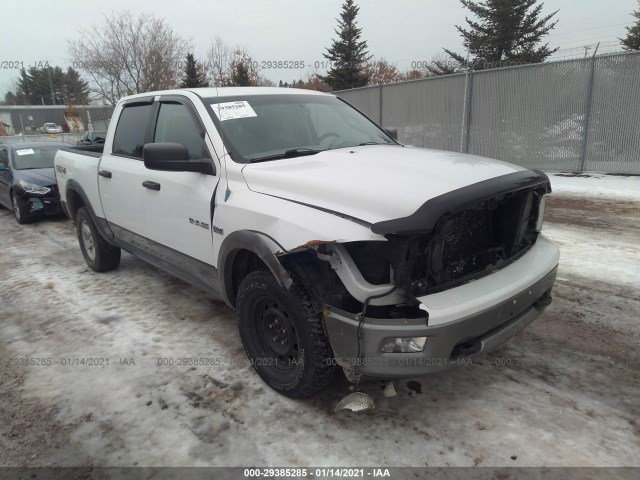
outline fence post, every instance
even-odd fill
[[[584,117],[581,148],[579,173],[584,173],[585,162],[588,143],[588,136],[592,106],[592,101],[594,81],[596,60],[596,55],[598,50],[599,44],[598,44],[591,59],[591,66],[588,79],[586,100]]]
[[[383,86],[382,83],[379,87],[379,124],[382,128],[383,126]]]
[[[468,69],[465,78],[465,88],[464,97],[463,114],[461,135],[460,153],[469,153],[471,119],[471,105],[473,86],[473,72]]]

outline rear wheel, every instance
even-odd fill
[[[12,191],[12,207],[14,216],[19,224],[24,224],[29,223],[32,219],[29,210],[28,202],[23,201],[17,197],[16,193]]]
[[[97,272],[104,272],[115,269],[119,265],[121,257],[121,249],[108,243],[99,233],[86,208],[82,207],[78,211],[76,215],[76,229],[79,242],[83,256],[88,266],[93,270]]]
[[[272,274],[267,271],[255,271],[244,278],[240,285],[237,300],[237,317],[240,334],[245,350],[257,373],[271,388],[286,396],[294,398],[303,398],[313,395],[329,384],[334,377],[336,369],[334,365],[332,351],[323,329],[321,307],[311,300],[305,288],[297,281],[287,290],[280,286]]]

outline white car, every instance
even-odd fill
[[[62,133],[62,128],[56,124],[54,123],[45,123],[41,128],[41,133],[46,134],[55,134]]]
[[[96,272],[117,268],[122,248],[221,299],[236,310],[241,339],[255,370],[269,386],[290,397],[307,397],[329,384],[338,365],[354,383],[364,376],[385,378],[408,377],[439,371],[498,346],[532,322],[550,302],[559,259],[559,249],[541,233],[545,195],[551,191],[547,175],[495,160],[457,153],[405,147],[390,134],[335,95],[297,89],[232,87],[152,92],[124,98],[117,103],[101,154],[73,149],[58,152],[54,161],[64,209],[75,224],[84,261]]]

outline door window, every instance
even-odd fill
[[[197,127],[187,107],[178,103],[162,103],[159,111],[154,138],[154,143],[178,143],[184,145],[188,150],[190,159],[210,158],[204,140],[200,135],[200,128]]]
[[[120,116],[116,130],[113,143],[113,153],[115,154],[138,158],[142,158],[142,153],[145,142],[145,135],[148,122],[152,109],[152,104],[140,104],[125,107]]]

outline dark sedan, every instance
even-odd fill
[[[65,143],[49,142],[35,142],[33,143],[23,143],[12,145],[0,144],[0,204],[13,210],[16,220],[21,224],[27,223],[40,216],[45,215],[62,213],[59,194],[54,171],[54,159],[56,151],[71,146]]]

